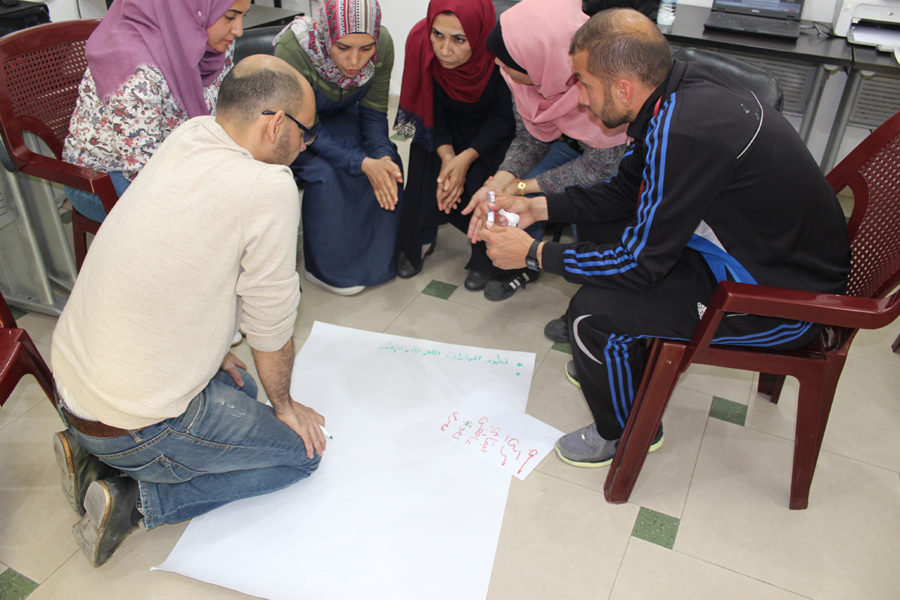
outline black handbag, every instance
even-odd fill
[[[29,27],[44,23],[50,22],[48,7],[43,3],[20,1],[16,2],[7,0],[3,0],[0,4],[0,36]]]

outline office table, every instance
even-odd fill
[[[830,31],[830,25],[805,21],[801,23],[801,35],[796,41],[749,34],[705,30],[703,26],[710,8],[678,5],[674,25],[660,28],[672,45],[682,47],[691,46],[734,54],[751,62],[763,60],[770,64],[756,64],[771,72],[785,88],[805,87],[805,93],[795,97],[793,107],[788,101],[789,89],[785,89],[787,110],[803,111],[799,132],[804,141],[808,140],[827,78],[836,71],[843,70],[848,74],[835,120],[832,125],[821,163],[823,170],[827,172],[833,166],[846,127],[858,99],[863,78],[878,74],[893,77],[900,77],[900,67],[891,55],[878,52],[873,48],[848,44],[844,38],[830,37],[823,32]],[[797,66],[812,71],[806,81],[797,82]],[[778,65],[784,65],[786,72],[779,72]]]
[[[768,59],[783,63],[793,64],[812,69],[811,81],[804,82],[808,87],[808,98],[805,103],[801,97],[793,101],[795,110],[802,104],[804,109],[799,132],[804,141],[808,139],[826,80],[830,74],[840,69],[848,69],[852,61],[851,50],[843,38],[830,38],[820,34],[812,22],[802,22],[800,36],[796,41],[756,35],[709,30],[705,30],[703,25],[709,13],[709,8],[684,5],[678,5],[676,19],[672,26],[660,28],[669,41],[675,46],[691,46],[737,54],[742,57]],[[771,73],[782,83],[782,87],[797,85],[795,81],[782,81],[786,77]],[[767,70],[772,71],[765,65],[758,65]],[[786,102],[788,109],[792,103]]]
[[[826,146],[821,165],[826,172],[834,166],[845,130],[861,99],[864,81],[879,76],[883,76],[896,79],[900,77],[900,66],[890,53],[878,52],[875,48],[848,44],[853,58]],[[881,98],[883,102],[891,103],[891,111],[900,110],[900,95],[893,89],[887,97]],[[881,122],[868,124],[877,126]]]

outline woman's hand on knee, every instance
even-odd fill
[[[443,161],[441,170],[437,179],[437,197],[439,209],[448,214],[459,204],[463,191],[468,170],[472,163],[478,156],[477,152],[470,148]]]
[[[398,186],[403,180],[402,172],[399,167],[390,156],[385,156],[378,159],[368,157],[363,160],[361,170],[367,177],[373,189],[376,200],[381,208],[391,211],[395,209],[398,199]]]

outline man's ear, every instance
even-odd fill
[[[621,78],[616,80],[613,86],[613,97],[614,99],[620,107],[630,107],[631,104],[635,95],[635,91],[633,83],[629,80],[625,78]]]
[[[285,119],[285,112],[279,109],[276,113],[267,120],[264,135],[267,141],[274,144],[276,142],[278,135],[278,130],[282,125]]]

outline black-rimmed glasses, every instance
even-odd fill
[[[315,140],[319,132],[320,127],[320,123],[317,122],[312,128],[308,128],[301,123],[294,117],[290,114],[284,111],[284,115],[298,126],[303,133],[303,140],[306,145],[311,145]],[[262,115],[268,116],[272,116],[276,114],[276,111],[267,110],[262,111]]]

